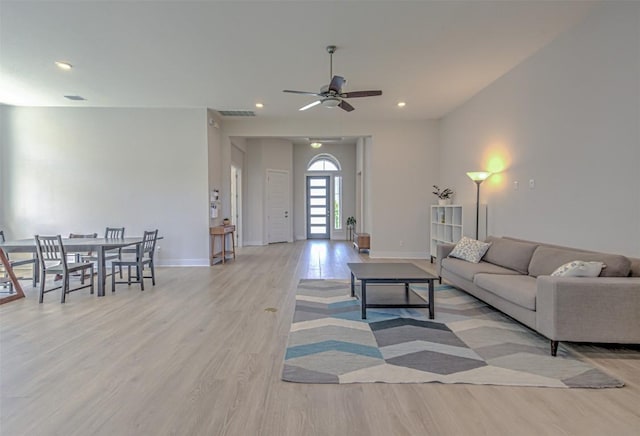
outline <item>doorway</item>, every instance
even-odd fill
[[[236,238],[235,245],[237,246],[241,246],[242,222],[242,169],[232,164],[231,167],[231,213],[232,223],[236,225],[235,238]]]
[[[307,231],[307,239],[330,239],[330,222],[329,218],[331,210],[330,205],[330,176],[307,176],[306,184],[307,212],[307,221],[306,225]]]
[[[289,183],[289,171],[267,170],[267,204],[268,236],[268,243],[288,242],[290,240],[289,207],[290,198]]]

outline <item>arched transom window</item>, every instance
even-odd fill
[[[339,171],[341,170],[339,162],[334,157],[329,154],[319,154],[312,158],[308,166],[308,171],[321,171],[328,172]]]

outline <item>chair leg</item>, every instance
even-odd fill
[[[151,265],[150,266],[152,282],[152,285],[155,286],[155,273],[154,262],[152,258],[149,265]]]
[[[91,267],[89,268],[90,274],[91,285],[90,286],[90,294],[94,294],[94,286],[95,282],[94,277],[94,272],[93,263],[91,263]]]
[[[44,294],[46,277],[46,274],[43,270],[40,279],[40,288],[39,299],[39,303],[43,303]]]
[[[138,277],[138,281],[140,282],[141,287],[141,291],[144,291],[144,281],[143,264],[139,264],[136,268],[137,273]]]
[[[128,265],[128,284],[130,287],[131,283],[131,267],[132,266]]]
[[[65,303],[66,299],[66,295],[69,287],[69,273],[65,271],[63,281],[63,283],[61,287],[62,289],[61,299],[61,303]]]
[[[112,266],[111,281],[112,293],[116,292],[115,291],[115,267],[113,263],[112,262]]]
[[[35,262],[33,263],[32,274],[32,287],[34,287],[34,289],[37,285],[37,277],[38,273],[37,266],[37,262]]]

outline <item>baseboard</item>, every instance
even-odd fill
[[[245,241],[244,244],[244,246],[260,246],[267,245],[260,241]]]

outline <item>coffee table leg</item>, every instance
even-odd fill
[[[430,280],[429,283],[429,318],[434,320],[435,306],[434,289],[435,285],[434,284],[434,280]]]
[[[354,275],[355,274],[351,273],[351,297],[355,297],[354,279]]]
[[[365,280],[361,280],[361,301],[362,319],[366,319],[366,282]]]

